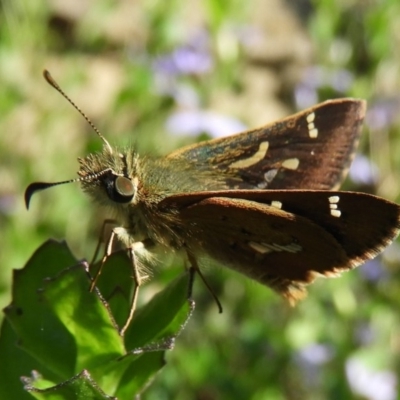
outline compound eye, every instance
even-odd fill
[[[118,203],[129,203],[134,196],[136,192],[136,188],[133,182],[129,179],[122,176],[118,176],[112,175],[107,177],[103,181],[105,188],[109,198],[114,201]]]
[[[118,176],[115,181],[115,189],[118,194],[129,201],[132,199],[135,193],[135,188],[133,182],[129,179],[125,177]]]

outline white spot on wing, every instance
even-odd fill
[[[301,246],[296,243],[292,243],[292,244],[285,246],[286,250],[286,251],[294,253],[296,253],[302,250],[302,246]]]
[[[274,179],[277,174],[278,170],[276,169],[271,169],[264,174],[264,178],[267,184],[271,183],[273,179]]]
[[[282,167],[287,168],[285,169],[295,170],[298,168],[299,164],[299,159],[297,158],[290,158],[292,159],[287,159],[282,163]]]
[[[261,254],[265,254],[270,252],[273,251],[269,248],[260,243],[255,242],[251,241],[247,243],[252,249]]]
[[[269,147],[269,143],[270,142],[267,141],[260,143],[259,148],[255,154],[250,157],[246,159],[242,159],[234,162],[230,164],[230,168],[247,168],[257,163],[263,159],[264,159],[267,153]]]
[[[282,207],[282,203],[279,201],[272,201],[271,204],[271,206],[276,208],[281,209]]]
[[[296,253],[300,251],[302,251],[302,246],[296,243],[291,243],[287,245],[280,245],[273,243],[274,244],[263,243],[265,242],[260,243],[252,241],[248,242],[248,244],[252,249],[261,254],[266,254],[272,252],[283,252]]]
[[[307,123],[312,123],[315,119],[315,113],[313,112],[311,113],[306,117]]]
[[[315,126],[314,122],[315,118],[315,114],[316,113],[312,112],[306,118],[308,125],[308,127],[309,137],[314,139],[318,137],[318,130]]]
[[[271,182],[272,182],[276,175],[277,175],[278,171],[277,169],[271,169],[264,173],[264,181],[260,182],[257,186],[262,189],[266,189]]]
[[[338,205],[340,198],[339,196],[331,196],[327,199],[329,200],[330,212],[331,216],[338,218],[341,216],[341,212],[338,208]]]
[[[319,137],[318,136],[318,130],[315,128],[311,129],[309,129],[309,137],[314,139],[315,138]]]
[[[341,215],[341,211],[336,209],[331,209],[331,211],[330,212],[333,217],[335,217],[339,218]]]

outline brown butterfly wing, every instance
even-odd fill
[[[196,193],[188,195],[174,196],[163,201],[160,206],[178,207],[178,214],[185,228],[185,243],[189,250],[197,256],[206,254],[221,263],[275,289],[293,302],[305,295],[305,285],[313,281],[317,275],[334,276],[341,272],[358,266],[368,260],[373,258],[397,236],[400,226],[400,206],[383,199],[363,193],[319,191],[231,191],[212,193]]]
[[[338,187],[344,178],[352,161],[358,143],[366,108],[365,101],[354,99],[338,99],[325,102],[266,126],[228,137],[207,141],[182,148],[170,154],[167,158],[183,159],[195,164],[198,170],[217,170],[221,176],[226,175],[225,184],[219,189],[307,189],[326,190]]]
[[[306,219],[266,205],[239,199],[217,198],[209,198],[182,210],[181,216],[190,227],[190,235],[194,240],[187,240],[187,246],[196,255],[207,254],[223,265],[232,268],[257,281],[273,288],[293,302],[305,295],[304,285],[313,281],[317,272],[334,271],[347,263],[346,255],[334,238],[317,225]],[[321,241],[316,241],[314,237],[319,237]]]

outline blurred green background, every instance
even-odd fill
[[[92,120],[112,144],[135,145],[141,153],[164,154],[184,144],[264,124],[329,98],[348,96],[367,98],[369,106],[359,155],[344,187],[374,193],[393,201],[400,202],[400,2],[396,0],[309,1],[305,0],[206,1],[179,1],[3,0],[0,7],[0,308],[10,303],[11,269],[22,267],[36,248],[50,237],[67,240],[77,257],[91,259],[105,212],[93,207],[75,183],[34,195],[29,213],[23,203],[23,192],[31,181],[56,181],[75,177],[78,166],[76,158],[101,148],[101,143],[79,114],[41,78],[45,67]],[[143,399],[367,399],[386,400],[397,399],[400,364],[400,247],[395,242],[381,257],[338,279],[317,281],[310,289],[309,297],[293,310],[273,292],[230,271],[209,269],[204,272],[225,307],[222,316],[201,281],[195,285],[196,312],[167,358],[168,363],[146,392]],[[154,279],[141,292],[142,303],[181,271],[181,263],[173,259],[174,266],[156,271]]]

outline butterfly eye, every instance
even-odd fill
[[[135,190],[133,182],[129,179],[125,177],[118,176],[115,181],[115,190],[118,194],[124,198],[131,200],[135,193]]]
[[[104,181],[107,193],[109,198],[114,201],[118,203],[129,203],[134,196],[136,192],[136,188],[133,182],[129,178],[121,176],[112,176]]]

